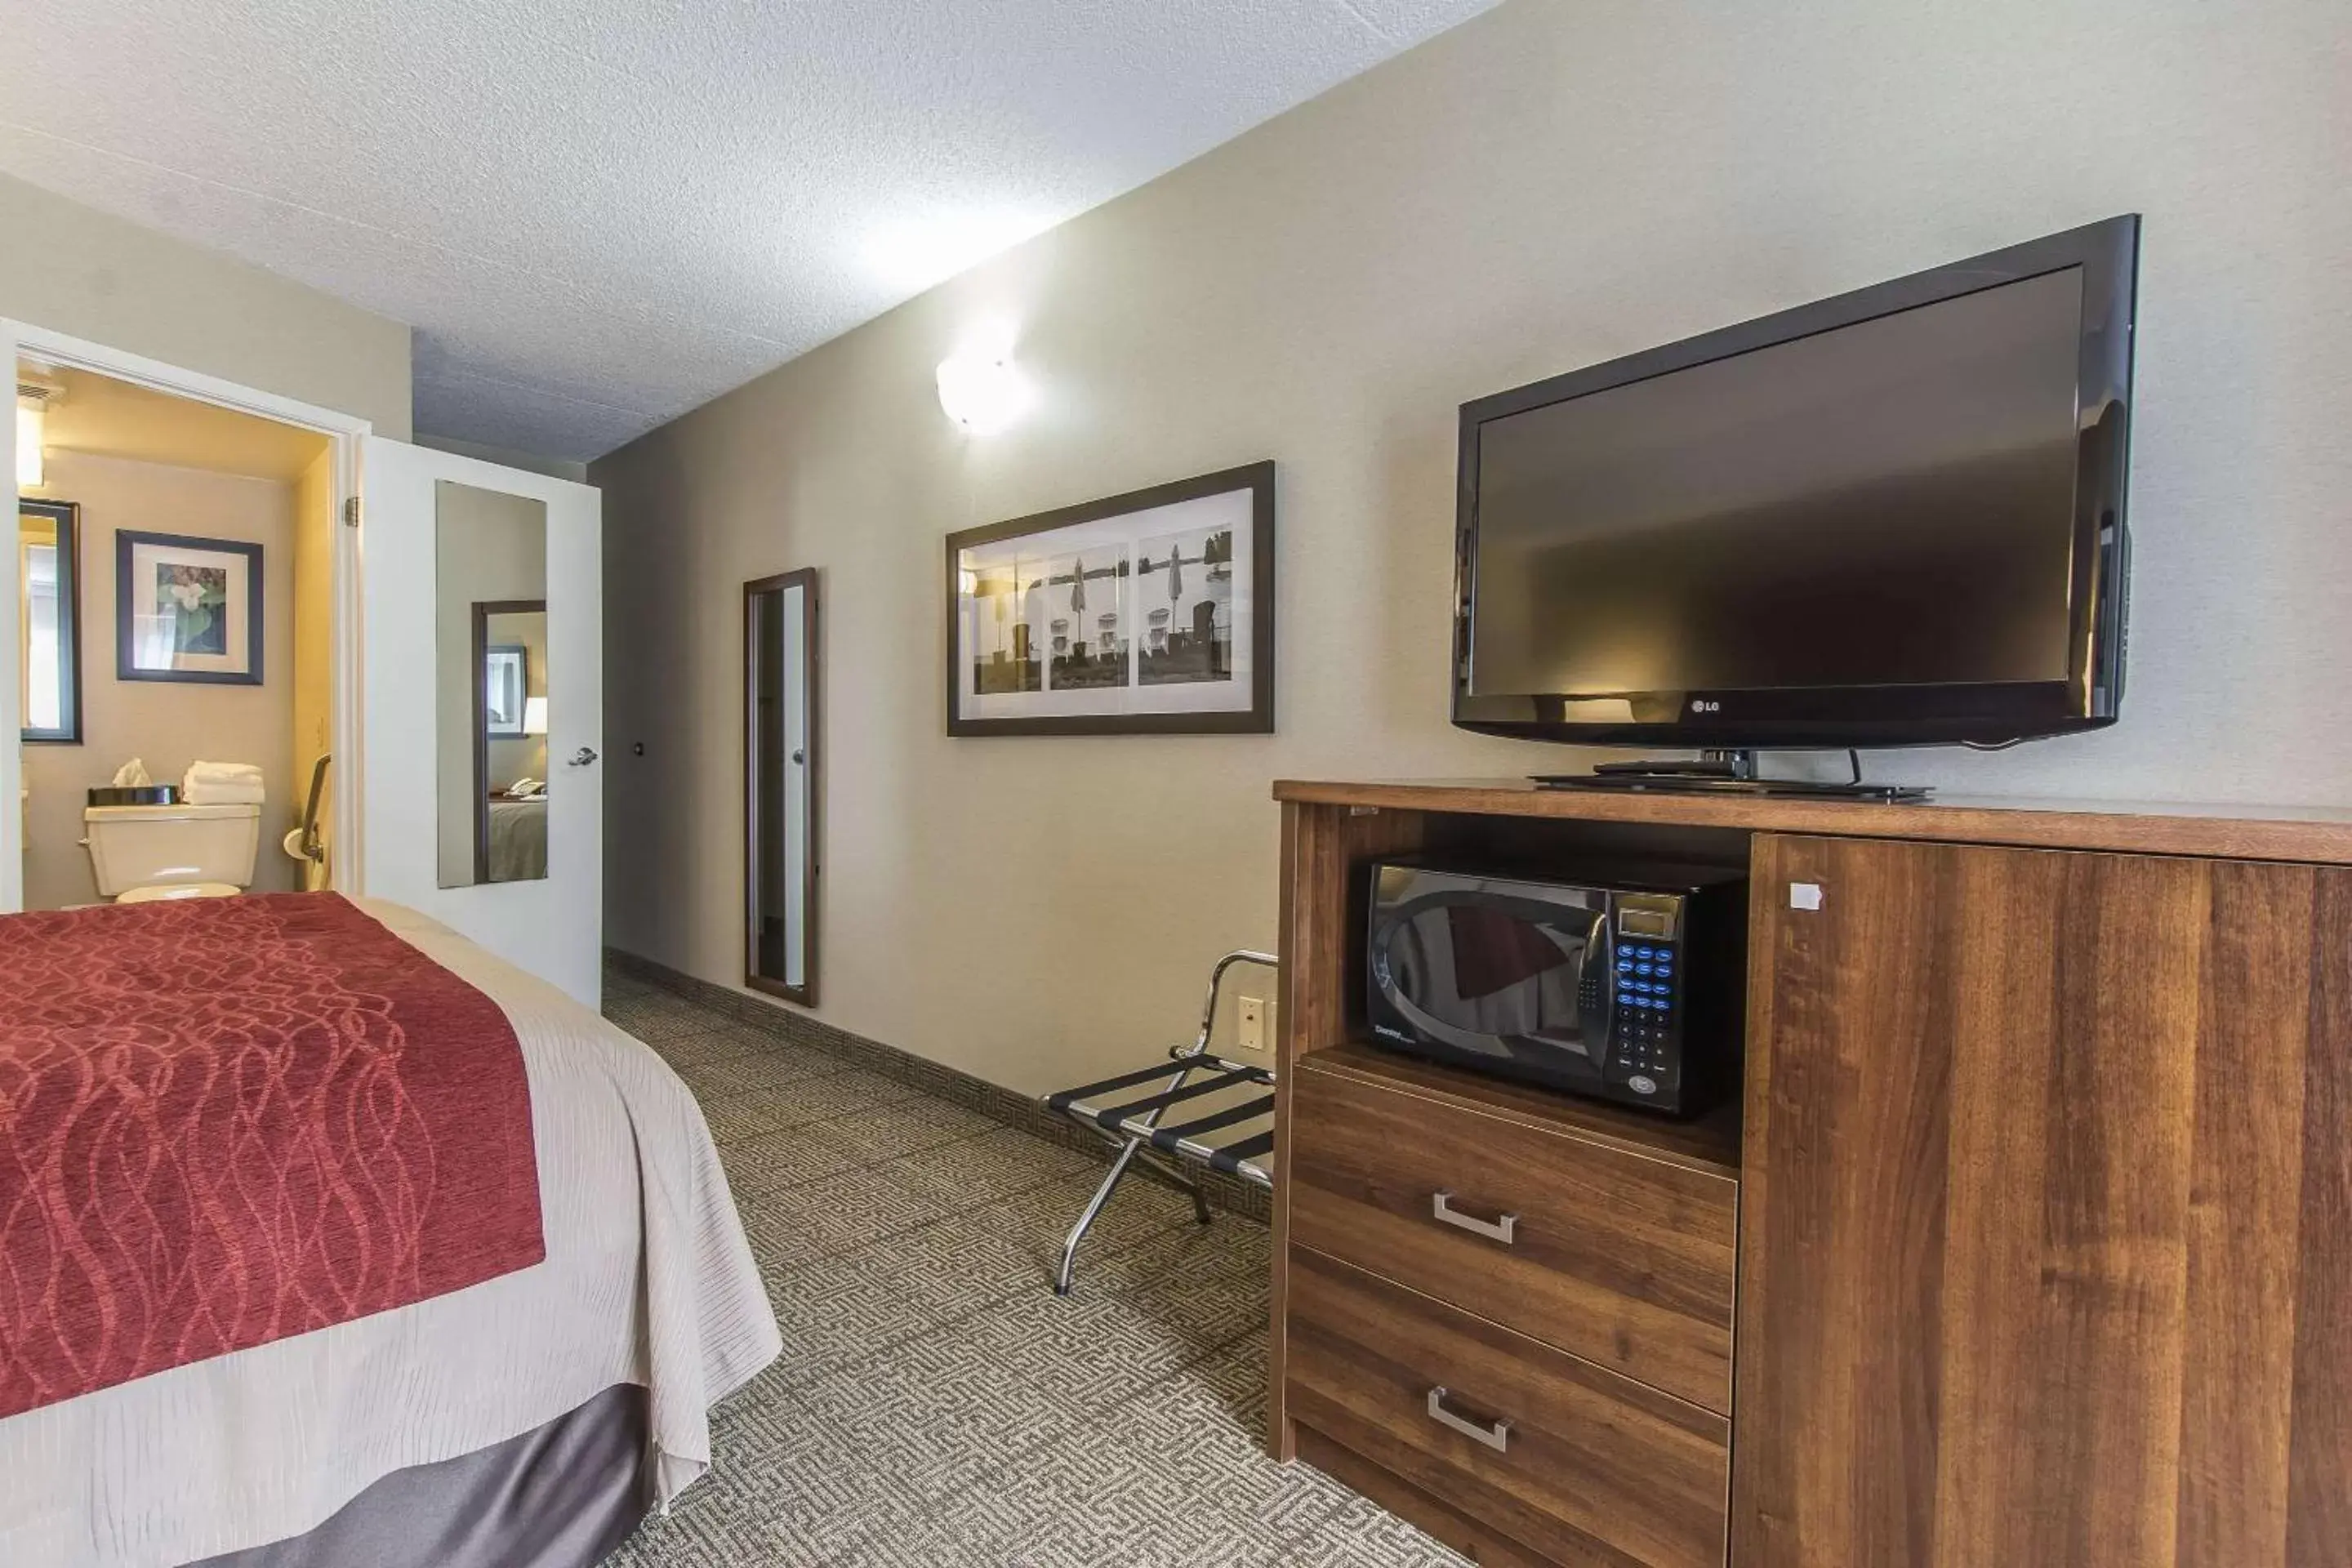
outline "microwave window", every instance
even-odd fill
[[[1630,936],[1661,939],[1670,938],[1673,933],[1672,917],[1664,911],[1635,909],[1626,909],[1620,911],[1619,927],[1622,933]]]
[[[1579,990],[1586,942],[1586,931],[1521,916],[1488,902],[1431,902],[1388,927],[1381,947],[1384,984],[1425,1031],[1473,1049],[1496,1037],[1522,1037],[1559,1044],[1582,1051]]]

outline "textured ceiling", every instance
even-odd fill
[[[992,252],[1123,192],[1492,4],[1486,0],[0,0],[0,168],[66,195],[268,267],[415,327],[417,430],[571,459],[593,457],[845,330]]]

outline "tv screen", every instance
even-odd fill
[[[2123,218],[1466,405],[1464,411],[1464,584],[1455,719],[1473,727],[1552,738],[1746,746],[2001,741],[2111,721],[2118,694],[2121,572],[2124,436],[2135,223]]]

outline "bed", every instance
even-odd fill
[[[412,910],[305,892],[0,917],[0,1562],[58,1568],[313,1568],[364,1563],[374,1568],[584,1568],[709,1467],[709,1408],[775,1356],[779,1334],[704,1122],[687,1089],[650,1050],[567,998]]]
[[[499,882],[536,879],[547,875],[547,798],[543,795],[527,800],[493,796],[488,803],[487,850],[488,881]]]

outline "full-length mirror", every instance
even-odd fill
[[[438,883],[444,889],[543,879],[547,874],[547,718],[553,688],[547,637],[547,510],[544,501],[445,480],[436,482],[436,756]]]
[[[746,947],[747,984],[809,1005],[815,1002],[817,830],[817,578],[813,567],[750,583],[745,585],[747,802]]]

